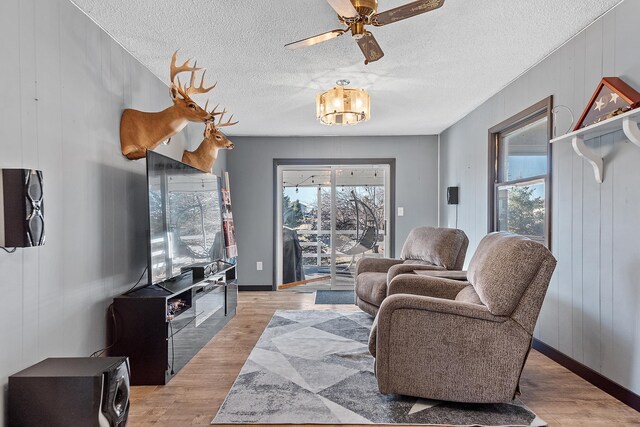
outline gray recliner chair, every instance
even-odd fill
[[[447,278],[409,274],[398,275],[390,283],[388,296],[381,305],[370,334],[369,349],[375,358],[376,374],[380,391],[440,400],[481,403],[509,402],[515,397],[521,373],[531,346],[533,332],[556,262],[550,251],[541,244],[520,236],[507,233],[491,233],[482,240],[470,263],[467,281],[452,280]]]
[[[362,258],[357,262],[355,270],[355,286],[356,304],[364,311],[375,317],[380,305],[387,296],[387,285],[398,274],[408,273],[417,270],[462,270],[468,245],[468,238],[462,230],[446,228],[424,227],[419,227],[411,230],[403,246],[400,259],[378,258]]]

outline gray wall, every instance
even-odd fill
[[[3,302],[3,323],[0,329],[0,385],[5,389],[8,375],[50,356],[86,356],[105,345],[106,310],[113,296],[126,290],[140,275],[146,263],[145,162],[131,162],[120,154],[119,121],[122,109],[130,106],[143,110],[156,111],[171,105],[167,87],[140,64],[67,0],[3,0],[0,6],[0,38],[2,45],[2,64],[0,74],[3,90],[0,106],[0,168],[39,168],[44,172],[47,239],[45,247],[21,249],[10,255],[0,251],[0,292]],[[202,127],[192,126],[157,151],[179,159],[188,137],[195,144],[201,139]],[[0,400],[0,425],[4,423],[5,398]]]
[[[413,137],[322,137],[256,138],[252,137],[234,138],[235,148],[228,153],[228,160],[235,227],[237,235],[239,258],[239,284],[244,285],[273,285],[273,216],[275,211],[273,189],[273,159],[336,158],[396,158],[396,206],[405,207],[404,217],[396,217],[395,247],[398,254],[410,229],[418,225],[435,225],[437,221],[437,136],[418,136]],[[256,271],[256,261],[263,261],[264,271]]]
[[[603,155],[605,164],[604,183],[596,184],[591,167],[573,152],[570,142],[553,145],[552,249],[559,262],[548,292],[536,332],[536,338],[635,392],[640,394],[640,317],[637,313],[640,306],[638,279],[640,275],[640,230],[638,216],[640,209],[640,149],[627,141],[621,131],[586,143]],[[578,118],[602,76],[619,76],[636,89],[640,89],[640,59],[638,52],[637,18],[640,14],[640,2],[627,0],[441,135],[441,187],[460,185],[459,225],[470,237],[469,253],[473,253],[479,241],[487,233],[487,132],[489,128],[549,95],[554,95],[554,105],[567,105]],[[441,224],[453,224],[455,211],[442,199],[441,204]],[[562,110],[558,113],[557,128],[562,134],[569,126],[568,114]]]

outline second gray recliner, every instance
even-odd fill
[[[419,227],[411,230],[403,246],[400,259],[378,258],[362,258],[357,262],[355,272],[355,284],[356,304],[364,311],[375,317],[380,305],[387,295],[387,284],[397,275],[411,272],[415,270],[462,270],[468,245],[468,238],[462,230],[446,228],[426,227]]]

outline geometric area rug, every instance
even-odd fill
[[[369,353],[367,344],[372,321],[371,317],[363,312],[309,311],[287,311],[279,310],[274,315],[247,360],[211,424],[405,424],[471,426],[545,426],[546,424],[517,399],[510,403],[496,404],[471,404],[435,401],[406,396],[380,394],[374,374],[374,359]]]

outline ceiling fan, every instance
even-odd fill
[[[382,26],[437,9],[444,4],[444,0],[419,0],[379,13],[377,12],[378,0],[326,0],[336,12],[341,23],[347,26],[347,28],[334,30],[284,45],[289,49],[295,49],[314,45],[340,36],[350,31],[365,57],[365,64],[376,61],[383,57],[384,53],[378,44],[372,33],[366,30],[365,25]]]

